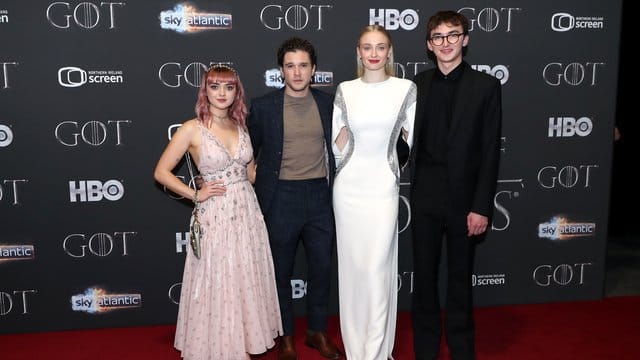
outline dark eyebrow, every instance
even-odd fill
[[[454,34],[458,34],[463,35],[464,33],[457,30],[453,30],[445,34],[441,33],[435,33],[431,36],[444,36]]]

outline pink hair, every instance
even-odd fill
[[[236,95],[234,100],[229,109],[229,116],[231,120],[242,127],[246,127],[246,117],[248,113],[247,106],[244,99],[245,95],[244,89],[241,81],[236,71],[225,65],[214,65],[208,69],[202,78],[195,107],[195,110],[198,120],[204,122],[209,120],[211,116],[209,109],[209,101],[207,97],[207,87],[214,83],[228,83],[236,86]]]

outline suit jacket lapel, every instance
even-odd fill
[[[424,115],[426,103],[426,100],[428,97],[434,72],[432,71],[427,73],[426,72],[424,79],[421,79],[419,86],[419,92],[418,96],[416,100],[416,114],[414,124],[414,146],[412,146],[412,153],[415,153],[417,146],[416,146],[420,138],[420,133],[422,129],[423,125]]]
[[[274,116],[271,118],[274,119],[273,128],[276,138],[274,139],[274,143],[283,145],[284,137],[284,116],[283,112],[284,100],[284,89],[277,92],[273,100],[273,108]]]
[[[471,71],[475,71],[465,63],[461,64],[465,67],[456,92],[454,101],[452,105],[453,110],[449,133],[448,140],[451,141],[454,133],[459,125],[467,103],[466,100],[472,98],[474,90],[473,81],[473,77]]]

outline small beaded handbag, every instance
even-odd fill
[[[190,155],[187,151],[185,155],[188,168],[191,179],[190,180],[190,184],[192,181],[196,192],[193,199],[194,205],[190,221],[190,244],[193,251],[194,256],[198,259],[200,259],[201,251],[201,245],[202,229],[198,218],[199,204],[197,200],[198,188],[199,182],[195,179],[201,175],[194,175],[194,170]]]

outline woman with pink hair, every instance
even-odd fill
[[[174,135],[158,161],[154,175],[155,179],[170,190],[194,202],[201,227],[201,239],[198,251],[189,248],[186,256],[174,344],[184,359],[213,359],[226,360],[249,359],[249,354],[259,354],[274,346],[274,339],[282,333],[282,328],[271,252],[266,228],[252,184],[255,177],[255,168],[251,143],[245,124],[247,109],[244,98],[244,89],[236,71],[226,65],[213,65],[203,76],[195,109],[197,117],[183,123]],[[194,160],[202,179],[194,190],[174,175],[173,171],[187,151]]]

